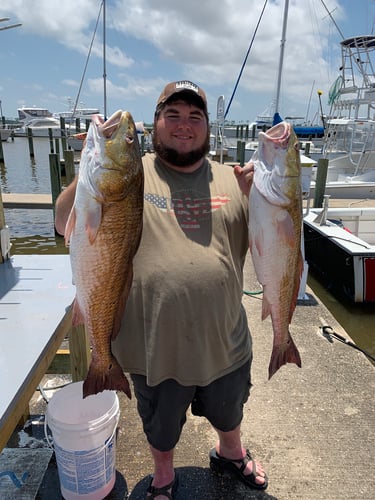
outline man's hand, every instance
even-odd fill
[[[254,163],[249,162],[243,167],[238,166],[240,165],[236,165],[233,170],[238,182],[239,186],[241,190],[244,195],[249,196],[251,186],[253,181],[254,169]]]

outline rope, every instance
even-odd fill
[[[330,326],[326,325],[320,327],[323,336],[325,336],[331,343],[332,341],[332,337],[341,342],[361,352],[366,355],[369,359],[375,362],[375,357],[370,354],[355,344],[339,334],[333,330]]]
[[[72,117],[74,117],[77,108],[80,95],[82,89],[83,83],[88,65],[89,60],[91,53],[97,30],[100,18],[104,0],[101,3],[98,15],[96,22],[95,28],[91,41],[88,54],[86,60],[86,61],[79,88],[77,96],[72,113]]]
[[[265,0],[265,2],[260,16],[255,30],[249,46],[243,63],[238,77],[231,97],[230,99],[224,115],[224,119],[225,119],[229,111],[230,107],[238,86],[241,77],[250,52],[251,48],[253,44],[254,40],[256,34],[262,17],[267,3],[267,0]]]

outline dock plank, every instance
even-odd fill
[[[31,209],[49,209],[53,208],[52,195],[50,194],[40,194],[18,193],[2,193],[3,205],[4,208]]]
[[[0,450],[4,447],[13,430],[24,413],[26,407],[43,375],[47,370],[63,340],[68,334],[71,328],[71,305],[75,292],[71,277],[69,255],[17,255],[0,265],[0,322],[2,334],[0,338],[0,379],[4,381],[0,395]]]

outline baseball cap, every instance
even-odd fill
[[[183,92],[189,92],[199,97],[202,102],[202,108],[208,116],[206,94],[199,86],[192,82],[187,80],[182,80],[184,81],[179,81],[168,83],[164,88],[158,99],[157,104],[157,108],[162,104],[166,103],[172,96],[178,93]]]

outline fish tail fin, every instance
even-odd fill
[[[106,370],[103,371],[102,369],[93,359],[90,365],[89,370],[83,385],[83,398],[86,398],[87,396],[96,394],[105,390],[116,390],[124,392],[131,400],[131,392],[129,383],[121,367],[115,358],[112,357]]]
[[[274,345],[269,366],[269,379],[275,374],[280,367],[287,363],[295,363],[299,367],[301,367],[301,360],[300,355],[296,346],[292,338],[289,333],[287,343]]]

